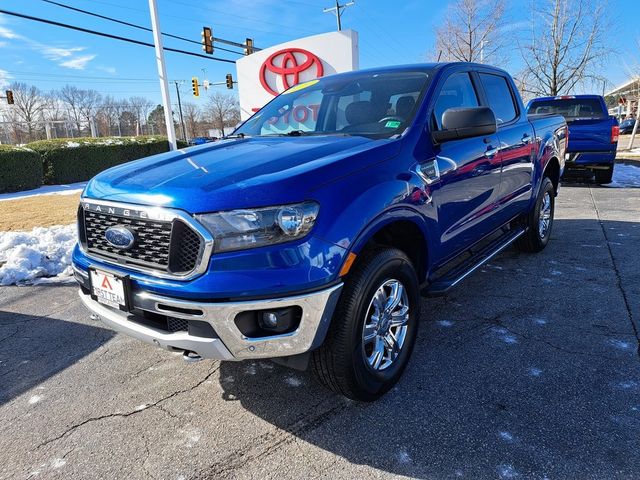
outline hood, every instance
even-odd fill
[[[224,141],[157,155],[114,167],[97,175],[87,185],[84,196],[99,199],[145,205],[155,205],[181,209],[192,213],[283,204],[304,200],[308,191],[337,178],[345,176],[370,164],[388,158],[397,150],[399,142],[392,140],[373,140],[363,137],[334,136],[258,137]],[[371,149],[381,150],[373,156]]]

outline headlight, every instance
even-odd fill
[[[276,244],[293,240],[303,237],[311,230],[318,214],[319,206],[316,202],[309,201],[304,203],[255,209],[237,210],[199,215],[195,218],[204,225],[214,236],[214,252],[222,252],[246,249]]]

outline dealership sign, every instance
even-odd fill
[[[331,74],[359,69],[358,36],[356,31],[346,30],[312,36],[292,41],[262,50],[242,58],[236,62],[240,104],[242,120],[246,119],[280,93],[300,83],[309,81]]]

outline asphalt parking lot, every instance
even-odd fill
[[[625,479],[640,478],[640,361],[638,350],[640,315],[640,189],[600,187],[574,183],[563,187],[559,195],[552,241],[544,253],[529,256],[509,249],[445,298],[425,300],[420,334],[412,361],[398,387],[374,404],[357,404],[337,397],[316,384],[309,374],[292,371],[269,362],[185,364],[179,357],[116,334],[89,319],[72,286],[0,287],[0,478],[120,479],[281,478],[350,478],[409,477],[424,479],[457,478],[520,478]]]

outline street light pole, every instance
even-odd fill
[[[170,100],[169,89],[164,58],[164,54],[162,42],[162,34],[160,29],[159,18],[157,10],[156,0],[149,0],[149,5],[153,34],[158,72],[165,119],[169,144],[171,150],[177,150],[177,143],[174,126]]]

